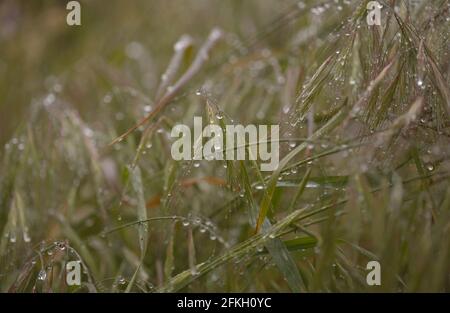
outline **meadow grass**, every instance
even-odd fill
[[[65,25],[65,7],[58,1],[43,1],[5,1],[0,4],[0,145],[0,290],[4,292],[350,292],[448,292],[450,288],[450,179],[449,0],[398,0],[378,1],[383,5],[381,26],[366,25],[367,1],[328,0],[322,1],[136,1],[82,2],[82,26],[73,28]],[[280,166],[274,172],[261,172],[259,161],[173,161],[170,151],[172,126],[181,123],[190,125],[195,115],[223,128],[228,124],[280,124]],[[64,265],[71,260],[82,261],[82,286],[66,286]],[[366,285],[366,263],[374,260],[381,263],[381,286]]]

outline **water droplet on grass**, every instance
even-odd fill
[[[150,105],[145,105],[144,108],[144,112],[147,113],[151,112],[152,108]]]
[[[38,274],[37,279],[41,281],[44,281],[46,279],[47,275],[46,271],[43,269],[42,268]]]
[[[191,268],[191,272],[190,270],[192,276],[196,276],[200,274],[196,267]]]
[[[88,127],[86,127],[83,129],[83,133],[85,136],[90,138],[93,137],[94,132],[93,131],[93,130]]]
[[[260,184],[259,184],[255,186],[255,189],[258,190],[263,190],[264,189],[264,185]]]
[[[59,242],[57,242],[56,245],[57,249],[62,250],[60,251],[64,251],[66,248],[66,246],[65,242],[61,241]]]
[[[112,96],[110,94],[106,94],[103,98],[103,102],[106,103],[110,103],[112,100]]]
[[[15,243],[17,239],[16,236],[15,232],[11,232],[9,236],[10,241],[11,243]]]
[[[44,101],[43,101],[45,106],[48,106],[54,103],[55,101],[55,95],[52,93],[50,93],[45,97]]]
[[[132,59],[138,59],[144,54],[145,50],[143,46],[138,42],[130,42],[126,47],[125,52],[128,57]]]

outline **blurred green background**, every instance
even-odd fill
[[[27,118],[27,109],[35,98],[51,90],[57,79],[64,90],[64,96],[78,108],[83,116],[87,118],[98,113],[98,104],[90,98],[90,102],[85,100],[85,94],[96,95],[101,99],[101,90],[108,84],[130,85],[150,96],[154,92],[159,79],[172,55],[174,43],[184,34],[189,34],[199,40],[203,40],[214,26],[218,26],[243,38],[252,37],[264,26],[295,2],[291,1],[188,0],[152,1],[139,0],[128,2],[118,0],[106,1],[81,1],[82,26],[70,26],[66,25],[66,1],[46,0],[33,1],[21,0],[5,0],[0,2],[0,144],[4,144],[20,121]],[[138,60],[129,57],[126,51],[132,49],[133,43],[137,43],[140,55]],[[269,38],[274,45],[281,43],[284,37],[290,35],[283,32]]]

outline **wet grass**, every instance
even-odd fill
[[[382,27],[366,25],[366,1],[290,1],[281,3],[268,1],[222,1],[154,2],[138,1],[132,6],[115,0],[105,9],[101,1],[83,4],[83,27],[76,29],[64,26],[65,8],[56,1],[6,1],[0,4],[0,24],[9,31],[0,32],[0,123],[1,160],[0,175],[0,290],[15,292],[137,292],[210,291],[377,292],[444,292],[450,290],[450,174],[449,7],[449,1],[383,1]],[[193,115],[224,128],[226,124],[280,124],[280,167],[275,172],[260,172],[258,161],[173,161],[170,152],[172,127],[178,123],[192,124]],[[82,286],[66,286],[64,265],[71,260],[82,261]],[[373,260],[381,262],[381,286],[366,285],[367,263]]]

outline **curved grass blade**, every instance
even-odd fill
[[[281,160],[279,165],[276,171],[274,171],[268,183],[267,192],[264,197],[261,204],[257,221],[255,232],[258,232],[267,214],[276,186],[279,176],[282,170],[292,159],[306,148],[308,145],[305,141],[293,150]],[[341,123],[347,115],[348,111],[345,105],[342,110],[331,119],[323,126],[313,134],[309,140],[316,140],[322,136],[328,133]]]

